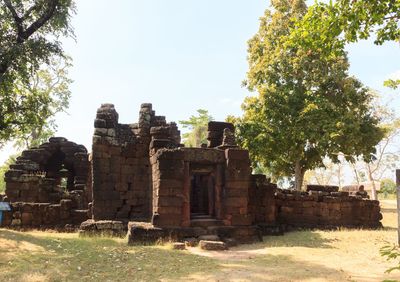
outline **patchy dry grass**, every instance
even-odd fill
[[[400,280],[400,273],[384,274],[385,270],[395,263],[385,261],[379,254],[379,250],[385,241],[394,243],[397,239],[397,232],[395,228],[397,223],[396,206],[394,200],[383,200],[383,205],[385,230],[375,230],[301,231],[288,233],[283,236],[264,238],[264,242],[250,245],[243,245],[224,252],[209,252],[193,248],[188,251],[175,251],[166,246],[127,246],[125,239],[99,238],[80,238],[75,234],[43,232],[30,232],[22,233],[0,229],[0,281],[161,281],[185,281],[189,280],[206,281],[369,281]]]
[[[77,234],[68,234],[37,232],[22,233],[1,229],[0,234],[0,281],[111,281],[142,280],[155,281],[168,278],[172,280],[190,273],[213,271],[217,269],[218,265],[215,261],[188,253],[171,250],[163,246],[140,246],[128,247],[125,240],[108,238],[78,238]]]

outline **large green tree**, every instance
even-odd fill
[[[65,56],[60,41],[60,36],[74,36],[70,23],[70,19],[75,9],[73,0],[0,0],[0,118],[0,146],[20,133],[37,124],[37,107],[41,107],[47,101],[41,100],[40,95],[26,95],[19,93],[18,88],[21,84],[28,86],[37,72],[42,66],[51,64],[52,59]]]
[[[213,120],[213,117],[209,114],[207,110],[201,109],[197,110],[198,115],[196,116],[193,115],[187,120],[178,121],[182,126],[189,131],[182,135],[185,146],[192,147],[199,147],[203,144],[207,144],[207,132],[208,122]]]
[[[367,89],[356,79],[348,76],[348,61],[340,38],[334,38],[325,45],[311,46],[304,42],[304,38],[318,38],[319,34],[297,32],[296,26],[308,10],[303,0],[272,0],[273,12],[267,9],[260,21],[259,32],[248,42],[248,54],[249,70],[244,84],[252,91],[257,91],[258,95],[248,97],[243,104],[244,115],[238,122],[239,139],[244,147],[248,148],[254,161],[262,164],[276,176],[295,176],[295,185],[297,189],[301,188],[305,171],[323,166],[322,160],[327,157],[337,162],[339,152],[347,156],[362,155],[366,160],[370,159],[376,145],[383,136],[383,132],[377,125],[379,120],[374,114],[370,105],[372,98]]]

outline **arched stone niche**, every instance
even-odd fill
[[[63,199],[72,199],[76,208],[86,208],[91,197],[88,192],[87,186],[90,163],[89,164],[87,150],[83,145],[79,145],[62,137],[52,137],[45,143],[36,148],[31,148],[22,152],[22,156],[18,157],[15,164],[10,165],[10,169],[5,173],[6,191],[7,198],[11,202],[52,203],[59,203]]]

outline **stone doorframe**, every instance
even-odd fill
[[[206,167],[210,168],[209,173],[213,175],[215,180],[215,190],[214,201],[215,219],[222,219],[222,206],[221,202],[223,182],[224,167],[222,163],[210,164],[204,164],[188,161],[184,161],[184,176],[183,195],[182,218],[182,226],[189,227],[191,223],[191,205],[190,201],[191,181],[191,176],[197,171],[201,170],[202,167]]]

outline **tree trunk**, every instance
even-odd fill
[[[295,166],[295,189],[299,191],[301,190],[303,182],[305,171],[301,168],[300,161],[296,161]]]
[[[369,164],[367,164],[368,172],[368,177],[369,183],[370,181],[372,185],[371,188],[371,196],[372,200],[377,200],[377,193],[374,179],[372,174],[371,169]]]
[[[351,164],[351,165],[353,169],[353,170],[356,180],[358,186],[360,185],[360,181],[359,176],[357,171],[356,166],[355,164]]]

